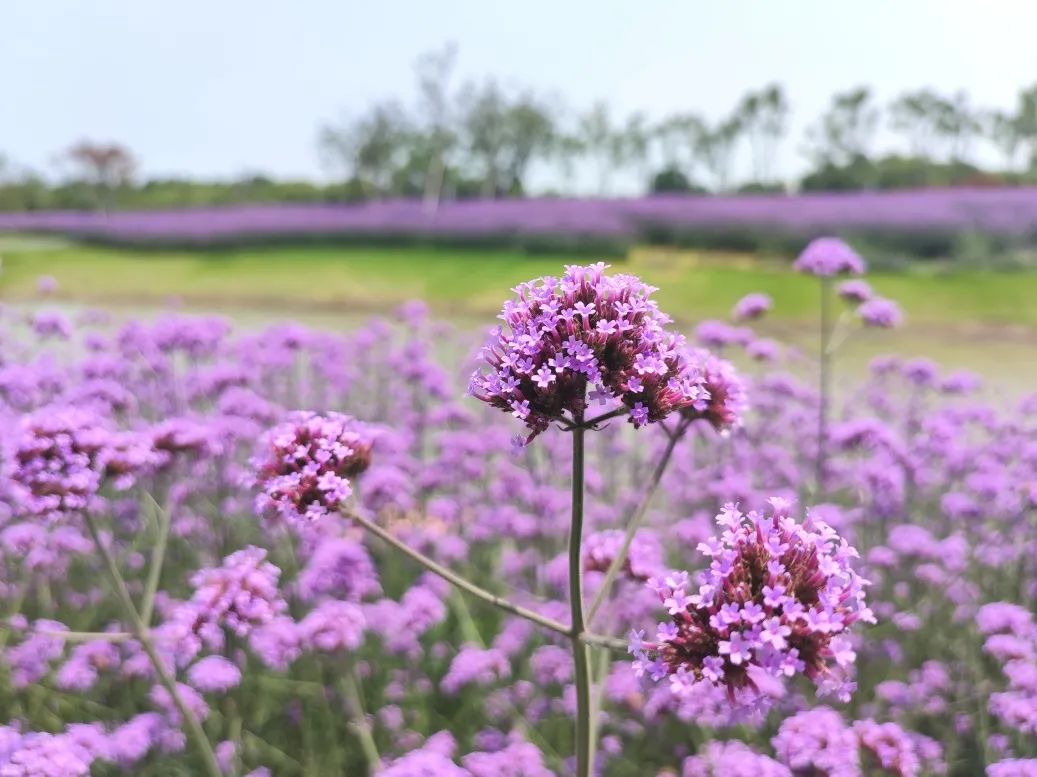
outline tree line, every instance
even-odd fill
[[[777,169],[780,148],[789,143],[791,107],[783,86],[771,83],[743,95],[724,116],[711,120],[690,110],[654,120],[641,111],[617,116],[604,101],[573,112],[558,99],[523,87],[506,86],[493,78],[456,84],[457,49],[448,46],[420,57],[415,64],[417,99],[409,106],[395,99],[383,100],[350,117],[320,126],[317,143],[322,162],[336,182],[276,181],[261,175],[220,182],[167,179],[138,180],[136,159],[126,147],[115,143],[78,142],[60,156],[64,172],[59,183],[0,160],[0,209],[163,207],[259,202],[355,201],[388,197],[422,197],[432,208],[443,199],[525,196],[534,167],[547,171],[552,184],[546,194],[564,195],[574,192],[578,181],[592,182],[597,195],[608,196],[617,177],[638,182],[643,191],[712,193],[785,191],[790,186]],[[839,92],[798,141],[795,150],[808,160],[808,170],[792,187],[812,191],[963,185],[1011,185],[1037,182],[1037,84],[1021,91],[1011,111],[974,106],[965,93],[943,94],[928,88],[906,92],[883,105],[866,85]],[[897,152],[877,152],[882,132],[899,140]],[[1001,160],[993,169],[983,169],[976,160],[983,146],[985,158]]]

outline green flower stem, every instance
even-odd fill
[[[576,777],[590,777],[593,771],[592,729],[590,687],[590,667],[587,646],[583,639],[585,628],[583,605],[582,574],[582,539],[584,515],[584,442],[585,430],[579,417],[573,430],[572,479],[572,517],[570,530],[568,560],[569,566],[569,591],[571,614],[571,631],[569,635],[573,652],[576,699],[577,704],[576,735]]]
[[[689,425],[688,421],[682,419],[670,435],[667,445],[653,473],[648,486],[628,525],[621,548],[610,564],[590,606],[587,618],[588,623],[593,624],[595,617],[606,600],[610,590],[627,559],[632,542],[645,517],[648,508],[656,492],[678,442],[684,435]]]
[[[354,669],[351,665],[343,673],[340,679],[340,688],[343,694],[350,717],[349,726],[359,741],[367,764],[367,771],[369,775],[377,773],[381,767],[381,758],[372,734],[363,703],[359,681]]]
[[[512,614],[523,618],[564,636],[569,637],[571,632],[570,628],[560,622],[513,603],[474,584],[409,546],[375,523],[361,516],[354,514],[345,514],[348,518],[430,571],[467,593]]]
[[[223,777],[211,745],[197,718],[184,702],[157,651],[151,638],[149,630],[143,621],[134,604],[113,556],[103,541],[93,517],[86,513],[84,517],[93,540],[102,558],[110,582],[130,624],[134,638],[138,640],[149,658],[156,673],[180,713],[187,731],[204,763],[207,774],[211,777]]]

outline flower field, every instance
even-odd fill
[[[563,246],[593,251],[620,250],[638,240],[751,245],[755,241],[801,242],[813,235],[827,232],[892,239],[912,250],[926,250],[929,244],[943,248],[958,235],[979,232],[1002,241],[1030,246],[1037,232],[1037,188],[977,189],[962,188],[888,192],[868,192],[785,195],[696,196],[657,196],[627,199],[528,199],[443,202],[434,211],[415,200],[390,200],[354,205],[241,206],[142,212],[50,212],[0,213],[0,231],[49,233],[130,245],[212,245],[302,238],[407,241]]]
[[[116,323],[104,311],[0,308],[0,700],[0,775],[275,775],[728,777],[1030,776],[1037,767],[1037,393],[1010,404],[988,405],[979,376],[919,359],[877,358],[864,381],[848,384],[836,355],[864,327],[891,339],[904,313],[867,283],[863,260],[838,239],[810,243],[795,265],[820,300],[813,352],[762,337],[754,328],[777,310],[767,293],[731,299],[728,319],[700,321],[683,334],[641,280],[600,264],[564,267],[501,294],[501,314],[486,338],[435,320],[421,301],[342,333],[282,322],[253,332],[222,318],[168,314]],[[35,227],[79,234],[95,229],[152,237],[181,216],[114,216],[40,216]],[[1029,229],[1023,214],[998,207],[984,213],[1015,235]],[[187,230],[192,237],[231,233],[228,211]],[[933,224],[982,217],[945,203],[932,206]],[[809,232],[830,215],[796,223]]]

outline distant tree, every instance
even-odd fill
[[[650,191],[657,194],[668,193],[688,193],[700,191],[691,181],[680,169],[672,167],[666,167],[655,175],[651,182]]]
[[[980,117],[981,131],[1004,156],[1006,168],[1010,170],[1015,169],[1017,165],[1020,140],[1014,116],[999,110],[988,112]]]
[[[400,162],[411,133],[408,119],[404,111],[396,102],[389,101],[374,105],[367,114],[338,126],[327,125],[320,131],[319,146],[328,166],[345,171],[347,179],[356,179],[370,184],[378,195],[391,193],[394,169]]]
[[[699,134],[695,149],[696,158],[711,178],[714,190],[719,192],[728,191],[735,149],[742,132],[742,126],[737,115],[722,121],[712,128],[706,128]]]
[[[906,135],[911,155],[924,158],[932,158],[938,155],[933,153],[942,134],[941,126],[946,109],[946,101],[930,89],[922,89],[914,92],[905,93],[892,102],[889,107],[890,124],[893,129]]]
[[[532,93],[528,92],[520,95],[508,105],[505,115],[505,171],[507,190],[511,193],[520,193],[524,191],[525,178],[531,162],[535,159],[549,156],[554,143],[556,131],[550,108]]]
[[[846,165],[859,157],[867,157],[878,126],[880,115],[879,109],[873,104],[870,89],[865,85],[834,95],[828,109],[808,131],[808,140],[811,146],[808,155],[818,164]]]
[[[73,166],[72,180],[89,186],[93,191],[98,207],[108,211],[112,206],[114,195],[117,190],[131,184],[136,167],[136,161],[129,150],[117,143],[98,143],[85,140],[72,145],[65,153],[63,158]]]
[[[578,134],[557,131],[549,151],[551,158],[557,162],[561,171],[564,189],[570,194],[573,190],[577,163],[587,152],[582,138]]]
[[[1033,173],[1037,172],[1037,83],[1019,94],[1015,113],[1011,116],[1012,127],[1016,141],[1027,153],[1027,163],[1029,172]]]
[[[694,170],[702,137],[707,130],[704,121],[695,114],[673,114],[664,119],[655,126],[653,135],[659,147],[664,171],[688,171],[681,174],[689,181],[694,178]]]
[[[482,183],[481,192],[485,197],[495,197],[500,192],[504,174],[506,149],[509,141],[508,110],[507,98],[496,82],[491,79],[480,86],[466,85],[463,96],[462,130],[465,150]]]
[[[752,159],[753,178],[759,182],[771,181],[775,174],[775,165],[778,145],[786,132],[790,108],[781,86],[777,84],[770,84],[755,92],[751,92],[745,95],[736,109],[737,125],[749,141]]]
[[[450,90],[450,81],[456,64],[457,46],[449,42],[441,50],[427,53],[419,57],[415,66],[420,97],[419,111],[423,120],[425,137],[413,144],[419,148],[412,149],[411,162],[415,157],[426,156],[427,169],[423,183],[423,194],[426,205],[430,210],[435,210],[441,197],[448,163],[447,156],[456,145],[458,140]]]
[[[607,191],[613,163],[615,144],[614,138],[615,133],[609,109],[605,102],[599,101],[578,118],[578,136],[585,153],[596,160],[598,172],[598,193],[603,196]]]
[[[980,116],[970,105],[967,95],[960,91],[949,98],[939,98],[935,105],[936,116],[935,127],[937,133],[947,141],[950,162],[965,162],[970,155],[972,142],[981,130]]]
[[[639,111],[627,117],[625,123],[612,134],[610,145],[610,157],[614,168],[619,169],[630,167],[636,172],[640,186],[645,187],[650,185],[648,178],[652,137],[645,115]]]

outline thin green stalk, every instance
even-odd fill
[[[687,421],[681,420],[670,436],[667,445],[653,473],[646,490],[628,525],[621,548],[610,564],[592,602],[587,617],[588,623],[593,624],[596,616],[606,600],[610,590],[625,563],[633,540],[644,519],[648,508],[657,490],[663,475],[670,461],[677,442],[683,437],[689,425]]]
[[[564,636],[570,636],[570,629],[560,622],[513,603],[474,584],[407,545],[377,524],[357,514],[346,514],[348,518],[430,571],[464,591],[507,612],[523,618]]]
[[[823,275],[820,279],[820,341],[819,396],[817,440],[817,454],[815,478],[818,497],[823,497],[826,489],[828,419],[831,388],[831,333],[831,280]]]
[[[590,688],[590,671],[588,649],[582,637],[585,629],[582,582],[582,539],[584,515],[584,429],[581,418],[577,418],[573,431],[572,478],[572,516],[569,541],[569,591],[571,614],[571,627],[570,638],[573,656],[577,711],[575,738],[576,742],[576,777],[590,777],[593,771],[592,730]]]
[[[149,628],[152,620],[155,598],[159,585],[167,547],[171,520],[170,511],[159,506],[150,494],[145,494],[145,498],[150,502],[150,508],[158,514],[158,534],[153,552],[141,608],[141,619],[145,626]]]
[[[112,555],[102,539],[96,524],[90,514],[86,513],[84,517],[93,540],[103,561],[110,582],[130,624],[133,635],[141,644],[162,684],[165,688],[178,710],[210,777],[223,777],[211,745],[197,718],[184,702],[176,687],[176,683],[169,675],[155,647],[148,630],[135,607],[124,580]]]
[[[363,703],[359,682],[356,676],[354,667],[350,666],[343,673],[340,679],[340,688],[343,694],[351,720],[349,726],[359,741],[366,761],[368,774],[374,774],[381,768],[381,758],[372,734]]]

